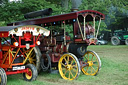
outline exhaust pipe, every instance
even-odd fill
[[[72,12],[77,11],[78,11],[78,8],[81,4],[82,3],[81,0],[71,0],[72,4],[72,9],[71,10]]]
[[[42,17],[50,15],[52,12],[52,8],[48,8],[48,9],[41,10],[28,13],[24,15],[25,20],[26,19],[33,18],[41,16]]]

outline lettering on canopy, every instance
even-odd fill
[[[21,31],[22,30],[34,30],[35,28],[34,27],[30,27],[26,26],[27,27],[22,27]]]
[[[42,27],[33,25],[28,25],[26,26],[21,26],[13,29],[9,31],[9,35],[12,34],[12,35],[15,34],[17,36],[23,36],[23,32],[29,32],[33,34],[33,36],[38,36],[39,34],[43,34],[45,36],[49,36],[50,32],[50,31]]]

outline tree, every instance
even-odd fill
[[[7,2],[1,5],[0,6],[0,16],[1,14],[0,18],[1,22],[5,24],[1,24],[4,25],[6,25],[8,23],[18,21],[25,20],[24,15],[25,14],[29,12],[35,11],[47,8],[54,8],[52,9],[56,11],[53,13],[54,15],[59,12],[60,12],[61,8],[62,7],[60,7],[57,5],[55,5],[51,3],[44,0],[22,0],[22,2],[16,2],[18,3],[13,2],[9,3]],[[58,9],[59,7],[60,9]]]
[[[108,29],[111,29],[112,33],[115,29],[116,30],[128,28],[128,26],[126,22],[128,19],[128,2],[126,0],[122,0],[116,1],[118,0],[112,0],[110,5],[108,9],[109,11],[109,13],[107,14],[105,22],[106,22]]]
[[[77,2],[75,1],[82,1],[82,3],[79,8],[79,10],[95,10],[100,12],[106,15],[105,23],[103,22],[102,21],[101,27],[105,28],[114,29],[112,28],[117,28],[117,26],[123,27],[128,28],[126,24],[128,23],[124,23],[123,22],[126,21],[127,20],[128,12],[128,1],[126,0],[22,0],[22,2],[16,2],[18,3],[11,2],[13,3],[4,2],[4,4],[0,5],[0,18],[1,22],[0,25],[6,25],[6,23],[8,23],[18,21],[25,20],[23,15],[29,12],[35,11],[47,8],[52,8],[53,10],[53,14],[51,15],[57,15],[63,13],[61,12],[67,13],[71,12],[71,8],[75,5],[72,5],[72,3],[76,4]],[[121,26],[122,22],[124,26]],[[62,4],[63,2],[63,6]],[[107,28],[106,26],[107,24]]]
[[[126,0],[90,0],[92,1],[88,0],[83,0],[82,5],[80,7],[81,10],[86,10],[90,9],[91,10],[95,10],[100,12],[104,14],[106,15],[104,16],[106,16],[104,25],[102,24],[101,23],[101,28],[105,27],[109,29],[114,30],[118,28],[128,28],[127,23],[124,23],[124,21],[126,21],[128,14],[128,1]],[[108,26],[105,26],[106,25]]]

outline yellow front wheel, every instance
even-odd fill
[[[59,72],[62,78],[68,80],[73,80],[79,76],[81,70],[80,69],[80,65],[78,60],[76,56],[70,53],[65,53],[67,54],[62,55],[58,63],[58,66]]]
[[[36,68],[33,64],[30,64],[26,65],[26,68],[28,68],[28,72],[24,73],[23,74],[24,79],[27,81],[31,81],[36,80],[36,79],[38,75],[38,73]]]
[[[82,60],[82,64],[81,68],[82,72],[86,75],[96,75],[100,69],[101,67],[101,61],[98,55],[93,51],[88,51],[83,55]]]

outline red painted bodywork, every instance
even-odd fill
[[[0,59],[2,59],[3,58],[1,49],[0,51]]]
[[[4,32],[0,32],[0,37],[8,37],[9,33],[10,32],[6,32],[2,31]]]
[[[53,26],[60,26],[62,24],[72,24],[73,26],[74,39],[74,43],[83,43],[89,45],[89,39],[83,40],[81,36],[78,33],[79,29],[78,22],[76,22],[77,18],[82,22],[84,16],[85,17],[86,15],[86,20],[85,20],[86,22],[93,21],[93,17],[96,17],[96,21],[97,19],[98,21],[100,16],[101,20],[104,20],[105,19],[105,15],[97,11],[91,10],[81,10],[83,11],[70,12],[72,13],[58,15],[46,17],[43,18],[33,19],[22,21],[11,23],[8,24],[8,26],[17,25],[40,25],[44,27],[48,27],[52,25]],[[51,58],[51,61],[54,62],[58,62],[60,58],[60,57],[63,53],[68,52],[68,47],[67,42],[65,46],[62,41],[57,41],[56,38],[58,37],[54,36],[53,36],[51,40],[50,37],[47,37],[39,40],[41,40],[41,45],[39,47],[41,51],[45,53],[45,52],[50,50],[51,52],[49,54]],[[86,26],[86,37],[88,34],[89,36],[91,32],[94,32],[94,28],[90,29]],[[70,40],[70,37],[68,36],[66,36],[66,40]],[[79,36],[77,37],[74,36]],[[76,21],[73,21],[74,20]]]
[[[16,28],[20,27],[18,26],[7,26],[5,27],[0,27],[0,67],[4,69],[5,70],[7,75],[22,73],[28,73],[26,74],[31,75],[31,72],[29,72],[28,68],[27,68],[23,70],[18,70],[14,71],[12,70],[13,66],[20,66],[24,65],[23,61],[21,59],[21,63],[20,61],[18,62],[14,62],[16,59],[20,57],[25,59],[28,56],[25,53],[29,52],[32,48],[33,47],[37,46],[36,45],[36,43],[34,42],[39,41],[40,34],[36,37],[31,34],[33,33],[27,32],[24,33],[23,31],[23,36],[18,36],[10,34],[9,36],[9,32]],[[26,48],[26,44],[25,42],[29,43],[29,41],[33,42],[28,46],[31,48],[24,51],[22,48]],[[21,29],[25,30],[28,29],[34,30],[33,29],[35,28],[29,27],[25,27]],[[15,46],[12,44],[16,42],[18,42],[18,46]],[[5,39],[6,37],[10,38],[10,42],[9,42]],[[7,43],[6,45],[3,41],[2,43],[2,37]],[[22,44],[22,42],[23,40],[25,44]],[[12,40],[13,42],[13,43],[11,42]],[[5,44],[2,44],[3,43]]]
[[[6,71],[6,75],[9,75],[22,73],[29,73],[29,72],[28,68],[27,68],[23,70],[11,71]]]
[[[31,40],[32,34],[31,36],[30,32],[26,32],[25,34],[24,32],[24,37],[21,39],[24,39],[26,41],[33,41]]]

